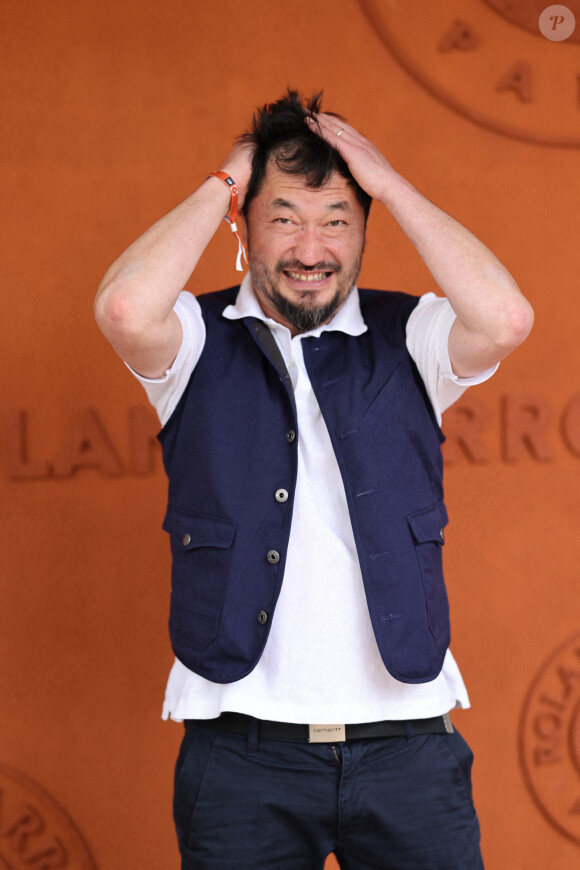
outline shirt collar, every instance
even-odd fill
[[[340,331],[352,336],[362,335],[368,328],[363,319],[360,307],[358,288],[355,286],[342,306],[330,321],[306,333],[301,333],[298,337],[319,337],[323,331]],[[244,277],[234,304],[226,306],[222,314],[226,319],[235,320],[250,317],[258,318],[273,329],[287,329],[285,327],[265,315],[258,301],[254,291],[250,274],[248,272]]]

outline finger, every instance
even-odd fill
[[[328,116],[317,115],[313,117],[307,117],[307,122],[310,128],[324,139],[335,148],[339,148],[341,143],[341,139],[348,138],[350,132],[347,124],[339,119]]]
[[[356,131],[355,128],[344,120],[338,117],[322,113],[319,115],[315,116],[325,128],[336,133],[338,131],[343,131],[343,134],[347,133],[356,135]]]
[[[327,132],[336,134],[337,132],[346,130],[348,126],[345,122],[338,118],[322,114],[312,116],[314,120],[322,130],[323,129]]]

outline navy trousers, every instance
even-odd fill
[[[187,724],[175,771],[174,815],[182,859],[182,870],[322,870],[327,855],[334,851],[342,870],[481,870],[483,866],[479,845],[479,826],[471,795],[472,752],[459,733],[357,740],[334,744],[313,744],[292,740],[259,739],[210,730],[199,722]]]

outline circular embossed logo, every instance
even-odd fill
[[[40,786],[19,772],[0,763],[0,870],[61,870],[97,870],[94,860],[82,835],[66,811]]]
[[[384,43],[403,67],[437,99],[478,124],[509,136],[546,145],[580,147],[580,68],[577,55],[580,34],[572,22],[580,20],[580,0],[568,0],[566,6],[551,6],[542,0],[371,0],[358,1]],[[543,35],[544,27],[551,37]]]
[[[520,726],[520,758],[527,786],[535,802],[548,821],[564,835],[580,845],[580,632],[571,638],[553,653],[538,672],[529,691],[523,708]]]

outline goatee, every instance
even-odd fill
[[[339,263],[318,263],[311,267],[305,267],[302,263],[281,261],[275,266],[275,278],[269,271],[262,261],[252,257],[250,252],[250,270],[255,290],[267,298],[283,321],[290,325],[296,333],[304,333],[312,330],[329,321],[345,301],[355,284],[360,271],[361,257],[346,274]],[[321,306],[312,303],[315,291],[306,291],[302,304],[296,304],[288,300],[279,290],[279,281],[283,272],[294,269],[315,272],[333,272],[337,277],[337,289],[332,298],[325,304]]]
[[[280,294],[277,288],[273,287],[268,295],[276,310],[281,317],[292,326],[297,333],[308,332],[329,321],[343,302],[338,289],[333,298],[325,305],[321,307],[302,307],[294,304]]]

